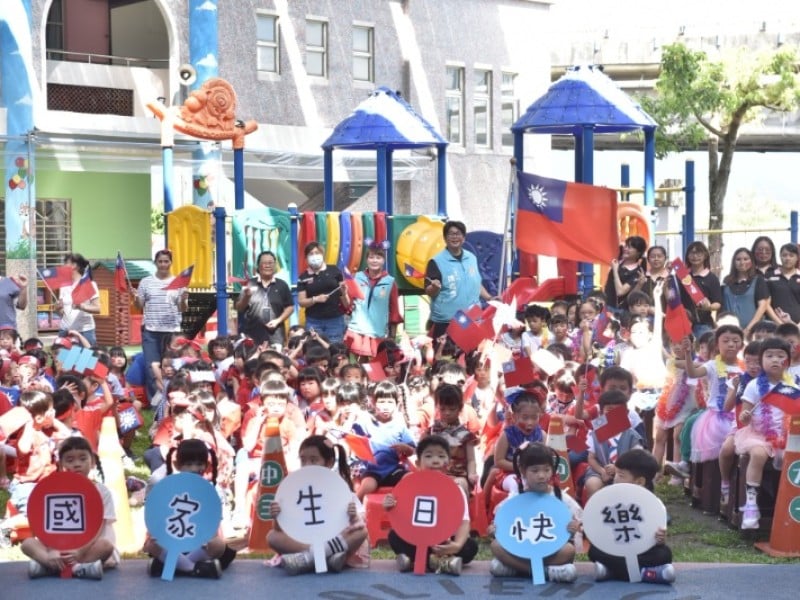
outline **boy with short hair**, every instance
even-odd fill
[[[470,535],[470,518],[466,494],[459,488],[464,500],[464,514],[460,525],[454,536],[442,543],[430,547],[427,563],[429,569],[438,573],[460,575],[463,565],[471,562],[478,552],[478,544]],[[443,437],[436,435],[429,435],[420,440],[416,450],[419,470],[436,470],[446,473],[450,458],[450,448],[448,443]],[[390,530],[388,536],[390,546],[395,553],[398,569],[402,572],[410,571],[414,564],[416,547],[400,537],[394,530]],[[393,494],[389,493],[384,497],[383,504],[384,509],[389,511],[395,508],[397,501]]]
[[[547,348],[550,342],[550,333],[548,327],[550,319],[550,311],[545,307],[535,304],[530,304],[525,308],[524,317],[528,330],[522,333],[521,346],[527,356],[532,356],[534,352],[540,348]]]
[[[800,376],[800,327],[794,323],[781,323],[775,330],[775,336],[782,338],[789,343],[791,351],[790,362],[788,373],[794,377]]]
[[[637,448],[621,453],[617,459],[613,483],[629,483],[645,487],[652,492],[654,488],[653,480],[659,470],[659,465],[653,455],[643,449]],[[672,551],[666,544],[666,529],[660,528],[656,533],[656,542],[652,547],[637,556],[643,583],[671,583],[675,581],[675,572],[672,562]],[[595,581],[611,579],[629,581],[625,558],[608,554],[590,544],[587,557],[595,563]]]
[[[584,485],[584,499],[588,501],[591,496],[603,487],[612,483],[616,472],[616,463],[618,456],[627,451],[636,448],[641,448],[643,444],[641,434],[632,426],[627,429],[603,442],[598,440],[596,433],[592,432],[587,439],[589,469],[586,474]],[[621,391],[617,390],[603,391],[599,398],[599,405],[601,414],[606,414],[619,406],[627,406],[627,396]]]

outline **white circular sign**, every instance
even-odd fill
[[[306,466],[288,475],[281,483],[275,495],[275,500],[281,506],[277,520],[282,530],[296,540],[310,545],[323,544],[329,539],[339,534],[349,523],[347,508],[353,494],[339,474],[323,466]]]
[[[583,528],[586,536],[595,547],[611,555],[625,557],[628,564],[631,581],[639,581],[637,567],[635,580],[631,568],[638,561],[637,556],[655,545],[655,534],[659,528],[666,528],[667,513],[664,504],[651,492],[642,486],[626,483],[609,485],[595,493],[586,504],[583,515]]]

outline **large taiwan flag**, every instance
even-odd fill
[[[584,184],[567,182],[526,173],[518,172],[517,206],[515,240],[517,248],[530,254],[539,254],[572,260],[595,263],[608,263],[619,254],[619,246],[616,193],[611,189]]]

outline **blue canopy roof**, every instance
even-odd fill
[[[596,133],[612,133],[643,129],[656,128],[656,123],[597,66],[576,66],[569,69],[564,76],[550,86],[547,92],[528,107],[527,111],[511,128],[512,132],[526,131],[549,134],[575,134],[585,126],[592,126]]]
[[[412,107],[397,93],[385,87],[379,87],[346,118],[337,125],[331,135],[322,145],[323,149],[341,148],[362,149],[376,149],[380,147],[387,147],[393,149],[406,149],[448,144],[446,140],[426,121],[414,111]]]

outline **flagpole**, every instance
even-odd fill
[[[516,167],[517,161],[513,156],[510,160],[510,170],[507,200],[506,213],[504,223],[504,230],[502,246],[502,254],[501,263],[498,276],[497,296],[500,297],[505,288],[504,283],[510,279],[512,273],[506,274],[506,267],[513,252],[513,239],[512,222],[513,204],[515,197]]]
[[[37,266],[36,272],[43,282],[45,286],[50,293],[51,297],[55,297],[55,293],[51,287],[49,285],[46,280],[43,276],[41,272]]]
[[[121,253],[122,252],[118,250],[118,256],[120,259],[123,265],[123,272],[125,273],[126,281],[128,285],[128,291],[131,291],[133,288],[131,281],[128,274],[127,268],[126,268],[124,263],[124,259]]]

